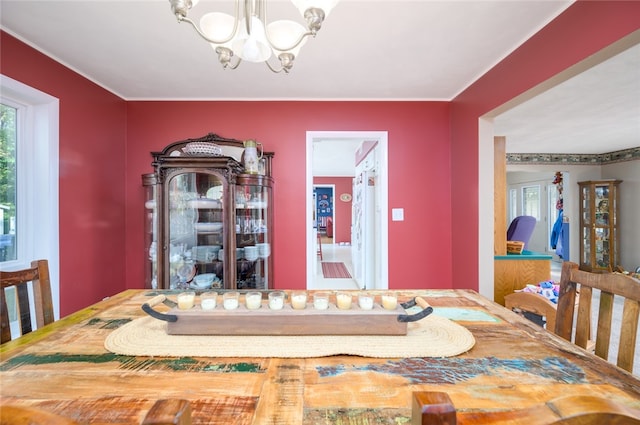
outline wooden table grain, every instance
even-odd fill
[[[446,391],[459,411],[495,411],[530,407],[566,395],[600,395],[635,408],[640,408],[640,379],[563,340],[472,291],[450,290],[397,291],[401,302],[420,295],[434,307],[435,313],[449,317],[470,330],[477,343],[468,353],[452,358],[396,358],[380,359],[346,356],[300,359],[256,358],[137,357],[116,355],[104,350],[104,340],[112,330],[143,314],[141,305],[159,292],[148,290],[129,290],[89,307],[24,337],[0,346],[0,403],[33,406],[95,424],[137,424],[158,398],[183,398],[192,402],[193,424],[284,424],[410,424],[412,391]],[[166,292],[170,298],[176,293]]]

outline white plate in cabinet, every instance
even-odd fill
[[[221,208],[222,205],[220,200],[205,198],[194,199],[189,201],[189,205],[191,208],[202,209],[206,209]]]
[[[218,232],[222,231],[223,227],[223,223],[219,222],[220,223],[195,223],[194,226],[195,230],[199,232]]]
[[[263,201],[247,201],[246,204],[245,208],[252,209],[262,208],[266,208],[267,206],[267,202]]]

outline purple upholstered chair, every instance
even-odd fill
[[[509,227],[507,231],[507,241],[519,241],[524,242],[524,249],[528,249],[528,243],[531,236],[534,230],[537,221],[535,217],[529,216],[519,216],[514,218]]]

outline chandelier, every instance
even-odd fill
[[[309,36],[315,37],[325,19],[338,0],[291,0],[303,16],[307,26],[306,28],[298,22],[287,20],[279,20],[267,23],[267,0],[235,0],[235,17],[222,12],[210,12],[202,16],[199,26],[187,16],[189,10],[197,4],[199,0],[169,0],[174,14],[179,22],[187,22],[209,43],[217,54],[220,62],[224,68],[236,69],[243,60],[253,62],[264,62],[270,70],[276,73],[283,71],[288,74],[295,58]],[[275,68],[269,61],[272,55],[279,59],[281,67]]]

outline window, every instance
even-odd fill
[[[0,207],[2,212],[0,245],[8,245],[0,250],[0,270],[12,270],[25,268],[35,259],[46,258],[49,262],[55,315],[59,318],[59,262],[58,197],[58,130],[59,110],[58,99],[0,74],[0,110],[2,121],[0,125]]]
[[[510,189],[509,192],[509,223],[513,221],[518,214],[517,207],[517,190],[515,189]]]
[[[16,176],[16,154],[18,119],[18,108],[12,105],[1,103],[0,106],[0,262],[11,261],[17,259],[16,244],[15,236],[16,232],[16,201],[17,197]]]
[[[539,184],[534,186],[526,186],[522,187],[522,215],[526,215],[535,217],[540,222],[540,201],[541,203],[540,194],[541,190]]]

